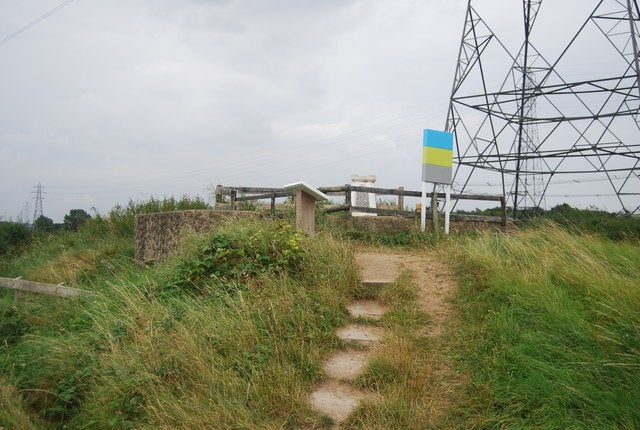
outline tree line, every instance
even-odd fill
[[[62,223],[55,223],[52,219],[42,215],[36,219],[32,225],[25,224],[6,221],[0,221],[0,256],[7,255],[17,252],[32,239],[34,235],[49,233],[53,233],[59,231],[75,231],[88,220],[92,217],[84,209],[71,209],[69,213],[65,215]]]

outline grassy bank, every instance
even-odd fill
[[[0,301],[2,307],[0,357],[0,428],[296,428],[321,424],[324,420],[306,404],[306,395],[322,376],[321,359],[338,344],[334,328],[346,318],[345,304],[350,291],[356,284],[356,273],[349,249],[325,235],[305,239],[285,224],[264,222],[257,224],[230,224],[202,237],[191,237],[177,257],[149,269],[136,266],[131,259],[131,244],[124,235],[110,233],[52,237],[6,265],[4,276],[17,274],[49,282],[61,280],[99,293],[95,299],[69,300],[25,295],[17,307],[11,305],[12,296],[3,291]]]
[[[455,302],[455,320],[443,325],[444,334],[425,336],[430,320],[418,299],[420,286],[409,269],[395,283],[376,292],[359,287],[350,246],[326,232],[307,239],[283,222],[230,223],[202,236],[190,236],[176,256],[147,268],[134,264],[131,222],[135,206],[87,223],[80,231],[41,236],[19,255],[0,264],[0,275],[75,286],[94,291],[96,298],[68,300],[25,294],[15,308],[11,292],[0,289],[0,427],[25,429],[162,428],[324,428],[329,422],[305,403],[313,386],[323,378],[322,359],[342,345],[334,330],[348,321],[345,306],[353,296],[378,298],[391,309],[378,324],[387,332],[357,384],[380,394],[380,401],[363,405],[346,421],[346,428],[535,428],[640,429],[640,244],[629,240],[615,241],[546,223],[507,235],[483,234],[434,241],[428,235],[343,237],[358,242],[412,247],[415,256],[425,252],[449,256],[461,284]]]
[[[458,342],[458,362],[472,378],[467,393],[459,408],[460,428],[613,428],[634,429],[640,427],[640,247],[637,242],[613,242],[598,236],[580,235],[548,223],[538,228],[523,231],[511,236],[483,236],[464,239],[450,250],[462,282],[459,299],[463,320]]]

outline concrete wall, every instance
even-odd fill
[[[146,262],[164,257],[177,248],[177,246],[186,233],[191,231],[198,232],[204,232],[208,231],[225,220],[237,218],[256,218],[260,216],[255,212],[208,210],[189,210],[187,211],[179,211],[137,215],[135,222],[135,260],[142,262]]]

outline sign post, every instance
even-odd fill
[[[425,129],[423,133],[422,177],[422,193],[421,228],[423,232],[426,227],[426,204],[427,182],[446,185],[445,190],[445,234],[449,234],[450,204],[450,199],[452,179],[453,151],[453,133]]]

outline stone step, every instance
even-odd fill
[[[341,339],[347,341],[353,341],[364,344],[371,344],[379,341],[384,333],[381,328],[356,324],[351,324],[337,330],[337,336]]]
[[[368,361],[370,352],[352,349],[339,351],[330,356],[325,363],[323,367],[327,377],[341,381],[354,381],[362,372]]]
[[[370,318],[377,320],[381,318],[384,313],[389,309],[378,301],[374,300],[355,300],[348,305],[347,308],[351,316],[355,317],[359,317]]]
[[[364,393],[356,389],[353,385],[334,380],[327,380],[319,386],[311,393],[310,400],[311,407],[330,417],[336,422],[340,422],[347,418],[351,412],[355,409],[366,396]]]
[[[394,282],[393,280],[389,279],[369,279],[365,280],[362,280],[361,284],[366,287],[377,288],[381,288],[386,286]]]

